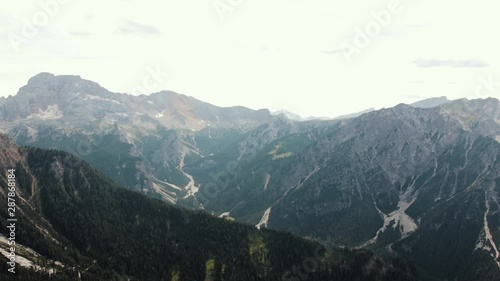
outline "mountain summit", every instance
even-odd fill
[[[411,106],[419,108],[431,108],[439,106],[444,104],[450,102],[450,100],[448,100],[446,96],[441,96],[443,97],[437,97],[425,99],[411,104]]]
[[[112,124],[126,125],[133,124],[138,127],[150,127],[162,126],[172,129],[176,128],[198,130],[208,127],[237,127],[256,126],[271,119],[270,111],[264,109],[257,111],[242,107],[230,107],[224,108],[215,106],[184,95],[169,91],[164,91],[149,95],[134,96],[110,92],[95,82],[83,79],[79,76],[65,75],[58,76],[48,73],[41,73],[29,79],[27,85],[21,88],[16,96],[10,97],[5,100],[0,108],[0,118],[5,122],[10,123],[14,122],[19,123],[29,119],[56,122],[61,119],[67,124],[68,120],[79,125],[98,124],[103,127]]]

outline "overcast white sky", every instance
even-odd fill
[[[40,72],[50,72],[56,74],[75,74],[96,82],[111,91],[133,93],[148,75],[148,69],[159,69],[170,74],[151,87],[150,91],[172,90],[221,106],[242,105],[254,108],[286,109],[304,116],[336,116],[372,107],[379,108],[392,106],[402,102],[409,103],[428,97],[445,95],[452,99],[464,97],[473,98],[500,97],[500,55],[498,1],[490,0],[460,1],[400,0],[352,0],[348,1],[316,0],[87,0],[24,0],[20,1],[1,1],[0,6],[0,86],[0,96],[13,95],[32,76]],[[376,21],[374,14],[388,14],[392,17]],[[43,8],[40,3],[51,3],[51,9]],[[361,41],[359,29],[367,36]],[[29,22],[36,24],[34,32]]]

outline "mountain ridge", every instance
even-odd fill
[[[313,120],[296,122],[283,115],[260,119],[254,110],[244,124],[226,117],[230,125],[219,124],[195,130],[185,127],[159,125],[151,115],[114,121],[114,106],[102,107],[99,115],[108,116],[108,124],[62,118],[53,120],[30,118],[18,123],[0,124],[19,144],[47,148],[61,149],[78,156],[92,164],[99,171],[128,188],[179,206],[196,209],[259,227],[285,231],[319,240],[329,245],[368,248],[389,256],[404,256],[415,260],[421,270],[438,279],[481,280],[498,273],[495,245],[500,239],[497,220],[500,198],[496,183],[500,135],[500,103],[496,98],[471,100],[461,99],[426,108],[404,104],[365,113],[357,117],[337,120]],[[207,110],[210,117],[212,107],[200,108],[186,97],[172,104],[172,113],[179,115],[180,119],[167,118],[168,122],[185,119],[183,113]],[[87,106],[92,107],[113,102],[87,98]],[[440,249],[439,255],[457,257],[461,260],[437,258],[434,249]],[[65,93],[72,93],[61,85],[60,90]],[[135,112],[120,111],[130,116]],[[449,237],[449,241],[443,241],[442,236]],[[58,112],[52,107],[53,117]]]
[[[179,209],[118,186],[82,161],[64,152],[34,148],[20,148],[11,140],[0,135],[0,151],[17,151],[18,156],[14,157],[4,153],[0,154],[0,170],[15,168],[17,213],[16,234],[17,274],[13,275],[5,270],[7,264],[5,254],[7,247],[4,221],[0,221],[0,275],[3,280],[104,280],[172,280],[176,281],[199,280],[211,281],[220,280],[287,280],[300,275],[312,280],[336,279],[377,281],[388,280],[416,280],[414,269],[403,260],[385,260],[366,250],[328,249],[314,242],[299,238],[289,234],[266,230],[258,230],[253,227],[216,218],[206,214]],[[7,174],[0,175],[0,214],[6,216]],[[309,268],[305,260],[312,261],[315,265]],[[295,267],[301,268],[298,274]]]
[[[104,118],[110,113],[108,119],[116,119],[125,122],[140,119],[142,114],[149,117],[144,122],[175,128],[199,130],[208,126],[235,126],[231,123],[240,123],[240,126],[254,126],[268,120],[271,116],[269,111],[265,109],[255,111],[242,106],[230,107],[218,107],[181,94],[170,91],[163,91],[147,95],[135,96],[111,92],[92,81],[83,79],[76,75],[61,75],[57,76],[49,73],[41,73],[29,79],[27,85],[21,87],[17,95],[7,97],[3,103],[0,115],[5,122],[18,121],[23,119],[38,118],[43,120],[60,119],[63,115],[67,115],[71,118],[87,119],[91,122]],[[127,119],[126,112],[138,115]]]

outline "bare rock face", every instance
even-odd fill
[[[13,140],[6,136],[0,133],[0,169],[2,173],[6,170],[15,168],[17,163],[23,159],[19,153],[19,147],[15,144]]]
[[[500,151],[498,137],[499,101],[494,99],[466,101],[459,100],[431,108],[418,108],[402,105],[365,114],[353,119],[305,124],[301,123],[262,126],[242,142],[244,148],[258,147],[253,163],[241,164],[241,173],[232,179],[208,207],[221,213],[228,212],[235,217],[260,226],[264,219],[268,228],[283,230],[318,239],[330,244],[354,247],[368,247],[394,254],[409,256],[441,278],[455,279],[458,271],[468,263],[476,263],[486,257],[490,272],[499,272],[497,252],[500,235],[498,230]],[[446,260],[437,257],[441,255],[454,256]],[[212,173],[223,178],[224,172]],[[280,159],[275,155],[288,155]],[[317,124],[326,124],[326,129]]]
[[[110,92],[94,82],[83,79],[79,76],[64,75],[58,76],[48,73],[40,73],[29,80],[27,85],[21,88],[16,96],[2,100],[0,111],[2,120],[8,123],[24,121],[31,123],[49,120],[53,121],[63,118],[65,125],[79,127],[98,124],[102,127],[114,124],[151,127],[160,126],[176,129],[200,130],[209,126],[218,127],[238,127],[247,126],[254,127],[270,120],[272,114],[267,110],[261,110],[257,111],[242,107],[222,108],[208,104],[187,96],[168,91],[164,91],[147,96],[134,96]],[[2,130],[10,124],[3,124]]]

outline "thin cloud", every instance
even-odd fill
[[[84,17],[85,20],[91,20],[95,18],[96,16],[96,15],[92,13],[87,13],[89,14],[85,14]]]
[[[422,59],[420,58],[412,62],[418,67],[427,68],[436,67],[440,67],[463,68],[480,68],[487,67],[488,64],[480,60],[475,59],[461,60],[453,60],[431,59]]]
[[[71,34],[69,35],[78,36],[92,36],[96,34],[94,33],[93,33],[85,31],[71,31],[67,33]]]
[[[431,98],[430,96],[417,95],[411,94],[406,94],[408,95],[403,95],[404,98],[410,99],[421,100]]]
[[[141,24],[133,21],[122,21],[122,22],[118,28],[117,28],[116,32],[122,34],[144,34],[148,35],[161,34],[160,30],[157,27],[148,25]]]
[[[321,50],[320,52],[324,54],[344,54],[349,52],[349,50],[347,49],[337,49],[333,50]]]

